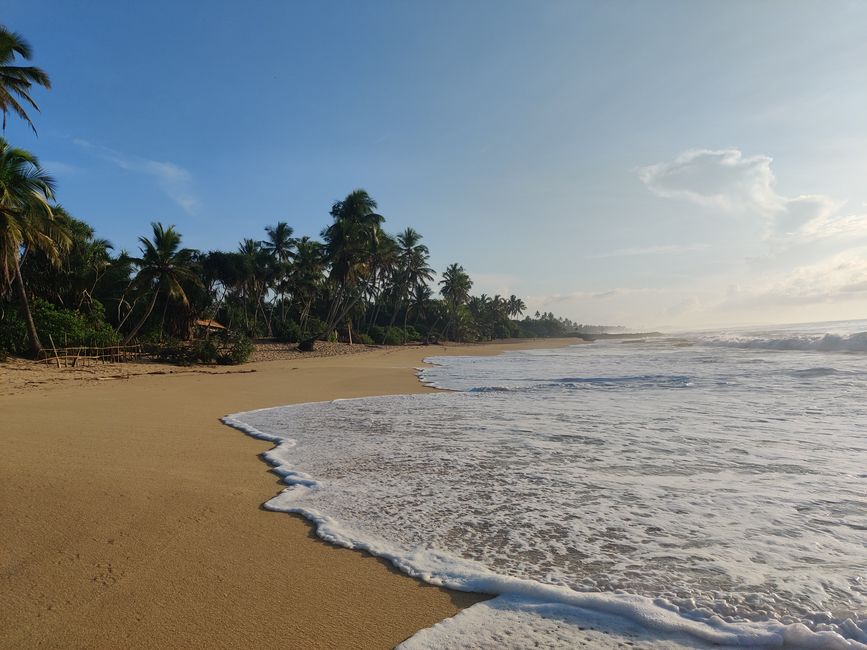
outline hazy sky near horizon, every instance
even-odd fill
[[[392,233],[411,225],[423,234],[437,272],[457,260],[475,279],[474,293],[518,293],[530,306],[585,322],[675,328],[737,323],[793,322],[867,317],[867,1],[683,2],[476,1],[472,2],[132,2],[5,2],[1,21],[33,44],[34,62],[52,75],[52,91],[36,91],[38,139],[11,115],[5,138],[36,153],[58,181],[58,200],[118,247],[132,249],[153,220],[176,224],[190,247],[233,249],[243,237],[262,237],[264,226],[285,219],[300,234],[315,236],[328,221],[330,204],[358,186],[372,193]]]

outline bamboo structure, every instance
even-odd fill
[[[141,344],[129,345],[125,346],[121,345],[99,347],[91,346],[79,346],[56,348],[52,342],[52,348],[53,356],[48,356],[43,360],[47,363],[56,363],[57,367],[79,367],[101,363],[120,363],[141,360],[145,356]]]

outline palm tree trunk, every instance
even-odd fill
[[[36,358],[41,357],[44,351],[40,341],[38,335],[29,305],[18,260],[16,260],[15,273],[15,281],[16,287],[19,297],[21,311],[27,326],[30,341],[31,351]]]
[[[156,289],[150,302],[145,314],[131,331],[124,339],[121,344],[125,346],[129,344],[132,339],[136,336],[139,331],[144,325],[150,316],[156,304],[159,293],[159,289]]]

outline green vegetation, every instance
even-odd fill
[[[270,336],[312,351],[317,340],[393,345],[432,340],[483,341],[496,338],[558,336],[577,329],[575,324],[547,313],[519,320],[527,306],[518,296],[471,296],[473,282],[460,263],[450,264],[437,282],[422,235],[410,227],[394,236],[387,233],[375,199],[359,188],[331,206],[331,222],[321,231],[321,242],[307,237],[296,238],[287,221],[265,227],[265,239],[245,238],[235,251],[199,251],[182,247],[182,236],[174,227],[153,222],[150,235],[139,237],[139,256],[114,252],[109,241],[97,238],[90,225],[69,215],[56,201],[54,182],[32,153],[12,146],[0,137],[0,353],[44,355],[46,346],[101,346],[142,342],[158,358],[177,363],[241,363],[249,357],[255,337]],[[34,127],[25,107],[39,110],[29,93],[34,85],[50,88],[48,76],[38,68],[14,65],[18,57],[28,61],[32,50],[20,36],[0,26],[0,111],[13,113]]]

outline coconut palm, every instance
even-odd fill
[[[141,318],[124,339],[123,344],[127,345],[139,332],[153,312],[159,296],[163,295],[167,302],[171,300],[187,306],[189,301],[183,286],[184,282],[200,283],[198,274],[191,268],[195,252],[191,249],[180,248],[182,238],[172,225],[166,228],[160,223],[152,222],[153,238],[139,237],[141,257],[129,259],[138,269],[131,286],[135,292],[142,296],[150,295],[150,300],[146,309]]]
[[[31,351],[38,356],[44,352],[30,310],[27,292],[21,271],[21,256],[29,250],[37,250],[43,253],[52,264],[59,264],[62,254],[70,242],[69,235],[62,226],[55,221],[50,202],[54,196],[54,181],[40,166],[37,158],[25,150],[12,147],[0,137],[0,295],[8,293],[14,284],[22,314],[26,323]]]
[[[333,291],[331,304],[326,321],[325,335],[344,319],[369,287],[374,274],[374,262],[379,241],[382,237],[381,225],[385,218],[375,212],[377,204],[364,189],[356,189],[342,201],[335,202],[330,212],[334,222],[322,232],[326,254],[330,267],[329,279]]]
[[[321,243],[304,236],[296,242],[297,251],[295,259],[289,271],[288,281],[294,299],[300,303],[300,314],[299,323],[302,331],[306,336],[306,326],[313,303],[322,283],[325,266],[323,247]]]
[[[274,226],[267,226],[265,229],[267,235],[267,239],[261,243],[263,249],[281,263],[286,263],[294,257],[294,251],[296,244],[296,240],[292,237],[294,230],[285,222],[279,222]]]
[[[420,243],[422,236],[412,228],[407,228],[397,235],[397,256],[392,288],[395,306],[389,326],[393,325],[399,312],[409,300],[417,287],[425,285],[433,279],[433,269],[428,265],[429,251],[427,246]],[[406,328],[408,310],[404,310],[404,332]]]
[[[3,114],[2,127],[5,132],[7,113],[11,111],[25,121],[35,133],[36,129],[27,113],[26,108],[40,110],[30,94],[32,86],[37,85],[47,88],[51,87],[48,75],[38,67],[15,65],[17,56],[27,61],[32,57],[31,45],[19,34],[11,31],[0,25],[0,110]]]
[[[455,327],[460,307],[466,303],[469,297],[469,292],[472,287],[472,281],[461,265],[453,263],[443,272],[442,277],[439,283],[441,288],[440,292],[446,302],[449,309],[452,334],[455,334]]]
[[[526,305],[523,300],[512,294],[507,301],[507,312],[510,317],[520,317],[526,309]]]

